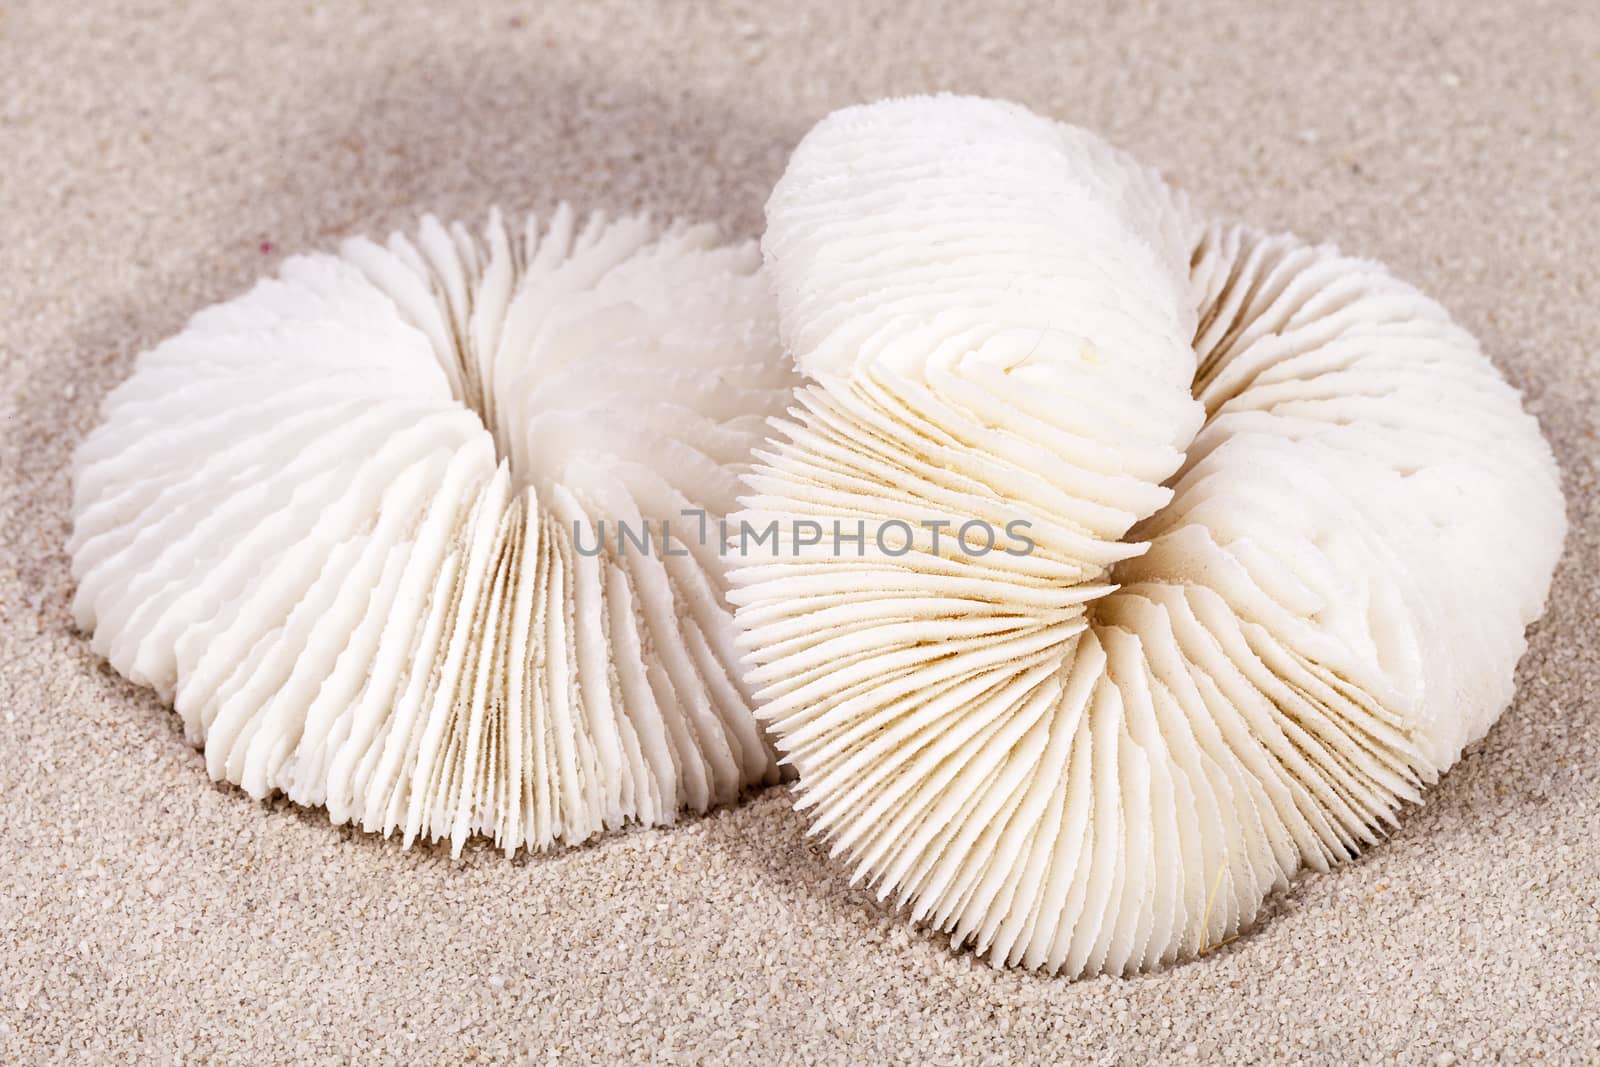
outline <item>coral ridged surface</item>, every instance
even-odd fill
[[[327,809],[333,818],[411,841],[488,835],[507,850],[577,842],[623,822],[670,823],[680,809],[703,810],[777,774],[733,662],[731,620],[718,551],[695,534],[699,511],[716,518],[732,507],[739,470],[789,386],[754,245],[718,245],[708,229],[578,216],[564,206],[545,223],[510,229],[494,214],[480,236],[427,218],[415,238],[346,241],[338,254],[299,255],[243,296],[199,313],[181,333],[142,356],[77,456],[73,557],[78,621],[117,670],[172,702],[213,777]]]
[[[1000,102],[944,97],[897,100],[833,114],[802,141],[768,205],[767,252],[785,340],[809,384],[749,483],[743,522],[829,531],[740,561],[733,597],[762,717],[799,775],[800,804],[861,880],[994,962],[1074,975],[1140,970],[1201,952],[1251,924],[1266,894],[1304,867],[1323,869],[1373,842],[1507,705],[1525,626],[1539,616],[1566,526],[1556,468],[1536,424],[1473,340],[1438,305],[1374,264],[1293,239],[1201,220],[1156,175],[1087,134]]]

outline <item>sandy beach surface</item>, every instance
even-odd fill
[[[1013,2],[719,4],[291,3],[5,2],[0,8],[0,1058],[8,1062],[663,1060],[723,1062],[1364,1062],[1583,1061],[1600,1055],[1600,258],[1600,7],[1582,3],[1319,4],[1293,8],[1140,0],[1097,7]],[[71,625],[66,555],[71,452],[137,354],[294,252],[408,225],[424,210],[474,221],[490,207],[546,211],[557,202],[716,220],[731,236],[758,236],[763,200],[799,135],[832,107],[931,88],[1002,95],[1093,128],[1160,167],[1207,208],[1381,258],[1473,328],[1539,417],[1563,467],[1572,527],[1546,618],[1533,631],[1515,705],[1388,841],[1333,874],[1307,876],[1272,901],[1260,929],[1199,960],[1152,976],[1072,982],[993,970],[854,891],[811,842],[780,789],[667,830],[623,832],[571,851],[509,860],[486,847],[411,850],[210,782],[173,713],[101,664]]]

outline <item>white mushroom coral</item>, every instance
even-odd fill
[[[764,246],[779,300],[780,327],[801,370],[816,378],[749,484],[745,528],[786,533],[776,554],[748,546],[732,594],[763,717],[800,776],[800,802],[858,877],[996,962],[1076,975],[1136,970],[1200,951],[1248,925],[1266,893],[1304,865],[1321,869],[1374,841],[1507,705],[1525,626],[1539,615],[1565,527],[1553,457],[1513,391],[1441,307],[1371,263],[1239,227],[1198,224],[1155,175],[1087,134],[999,102],[943,97],[892,101],[831,115],[802,142],[770,201]]]
[[[298,256],[243,296],[199,313],[183,332],[142,356],[132,377],[106,400],[103,423],[78,451],[73,552],[77,618],[118,671],[172,701],[213,774],[262,797],[275,791],[371,830],[425,839],[487,834],[507,850],[576,842],[628,820],[669,823],[680,808],[703,809],[777,775],[734,665],[719,546],[700,531],[733,505],[739,470],[790,387],[754,245],[718,246],[708,228],[658,227],[641,218],[579,220],[563,206],[541,231],[533,220],[518,234],[492,216],[481,239],[425,219],[417,240],[347,241],[339,255]]]

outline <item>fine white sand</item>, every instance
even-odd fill
[[[0,5],[0,924],[0,1059],[28,1061],[611,1059],[802,1061],[1364,1061],[1579,1060],[1600,1055],[1600,505],[1600,255],[1600,10],[1587,3],[1316,5],[1267,15],[1254,6],[1135,0],[1096,10],[1015,2],[696,5],[625,0],[569,5],[179,3],[25,1]],[[543,211],[558,201],[718,220],[731,235],[757,236],[763,199],[799,134],[834,106],[938,87],[1004,96],[1093,128],[1161,167],[1208,208],[1386,260],[1476,331],[1541,419],[1565,472],[1573,526],[1546,619],[1533,632],[1516,704],[1385,844],[1331,875],[1306,877],[1273,901],[1259,930],[1198,961],[1149,977],[1072,982],[994,971],[882,909],[812,847],[779,789],[673,829],[624,833],[572,851],[513,860],[476,846],[460,861],[329,826],[326,816],[212,785],[170,711],[98,662],[68,618],[69,455],[135,354],[295,251],[409,224],[422,211],[475,219],[490,205]]]

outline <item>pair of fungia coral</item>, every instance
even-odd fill
[[[72,551],[78,620],[118,671],[171,701],[213,776],[406,841],[487,836],[507,851],[573,844],[625,823],[664,824],[793,773],[797,803],[858,879],[994,962],[1074,975],[1137,970],[1196,953],[1250,924],[1267,893],[1304,867],[1323,869],[1375,841],[1507,706],[1526,626],[1539,615],[1566,527],[1557,469],[1536,424],[1472,338],[1435,303],[1372,262],[1199,215],[1155,173],[1087,133],[997,101],[944,97],[888,101],[830,115],[803,140],[771,197],[762,244],[719,244],[709,228],[557,213],[517,228],[493,214],[481,235],[426,219],[416,235],[288,259],[277,273],[142,356],[78,454]],[[1025,531],[1026,550],[974,550],[997,531]],[[619,535],[652,527],[672,533],[644,551]],[[777,534],[736,544],[729,527]]]

